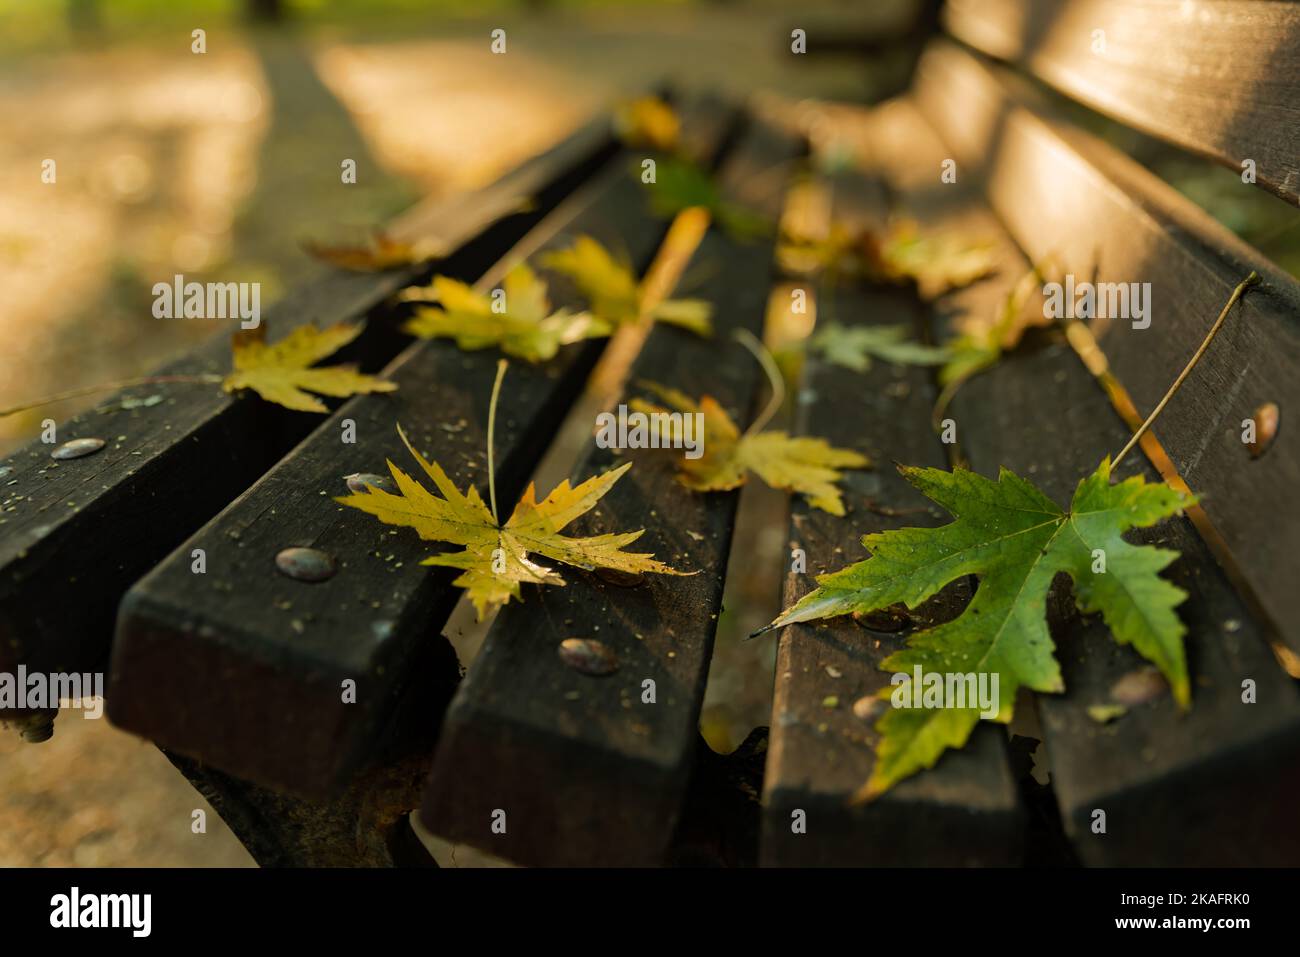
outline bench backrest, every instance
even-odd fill
[[[1287,503],[1300,477],[1300,447],[1283,432],[1266,454],[1253,459],[1242,439],[1243,423],[1267,402],[1279,406],[1283,422],[1300,406],[1300,379],[1294,372],[1300,349],[1300,284],[1145,168],[1073,123],[1012,71],[975,51],[1012,62],[1062,92],[1138,129],[1203,153],[1242,174],[1241,190],[1265,187],[1293,205],[1300,202],[1300,6],[1288,3],[1200,0],[1190,3],[1113,0],[956,2],[947,5],[943,23],[962,44],[936,41],[921,60],[914,91],[916,101],[966,172],[986,182],[987,201],[1031,260],[1051,260],[1082,283],[1150,283],[1150,325],[1120,319],[1092,324],[1116,382],[1144,418],[1182,370],[1236,285],[1254,269],[1265,281],[1249,293],[1152,430],[1176,471],[1202,498],[1202,528],[1223,566],[1292,652],[1300,655],[1300,590],[1292,587],[1291,557],[1300,546],[1300,525]],[[1254,186],[1242,168],[1247,159],[1255,171]]]

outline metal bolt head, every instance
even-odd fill
[[[337,569],[335,559],[327,553],[318,549],[303,547],[290,547],[279,552],[275,559],[277,567],[284,575],[298,581],[309,582],[321,582],[333,577]]]
[[[61,444],[51,451],[50,457],[57,460],[68,460],[87,456],[99,451],[105,446],[105,439],[87,437],[70,440]]]

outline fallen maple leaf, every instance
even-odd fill
[[[434,277],[431,286],[407,291],[403,298],[419,298],[436,303],[439,308],[421,307],[403,326],[404,331],[423,339],[454,338],[461,349],[474,350],[498,346],[505,353],[533,362],[545,361],[553,357],[561,346],[584,339],[608,336],[612,329],[608,323],[588,313],[573,313],[564,309],[551,313],[546,285],[527,265],[520,263],[504,278],[501,291],[504,295],[504,311],[494,311],[494,299],[459,281],[441,276]]]
[[[695,163],[679,158],[668,158],[658,162],[655,181],[650,196],[651,209],[658,216],[670,218],[689,208],[705,208],[714,220],[735,239],[746,240],[769,234],[773,228],[772,220],[746,207],[726,200],[713,178]]]
[[[683,485],[696,491],[719,491],[737,488],[745,482],[747,471],[753,471],[769,486],[801,493],[812,506],[838,516],[845,514],[840,490],[834,483],[842,477],[841,469],[869,468],[871,460],[857,452],[833,447],[823,439],[812,437],[792,437],[781,431],[742,434],[719,403],[709,395],[703,395],[698,403],[683,393],[648,382],[641,385],[659,397],[669,408],[639,399],[630,402],[631,409],[648,415],[650,433],[658,437],[658,447],[682,447],[681,422],[661,417],[671,411],[690,414],[701,413],[703,417],[702,454],[696,459],[681,457],[678,478]]]
[[[712,335],[711,304],[701,299],[663,299],[647,309],[643,290],[629,264],[616,258],[596,240],[589,236],[580,236],[571,247],[544,255],[541,261],[544,266],[571,278],[590,305],[591,311],[600,319],[614,326],[639,322],[644,318],[679,326],[704,337]]]
[[[933,298],[949,290],[967,285],[993,271],[996,267],[995,248],[991,242],[951,231],[930,235],[921,235],[911,221],[895,221],[883,235],[869,228],[853,229],[838,221],[831,223],[824,236],[807,235],[789,228],[784,229],[777,247],[777,261],[786,272],[797,275],[815,275],[822,272],[832,281],[842,276],[892,283],[914,281],[923,297]]]
[[[869,370],[871,356],[897,364],[924,365],[937,365],[948,359],[948,350],[927,345],[909,338],[907,327],[902,325],[872,326],[868,325],[844,326],[838,323],[832,323],[820,329],[809,342],[809,348],[830,362],[860,372]]]
[[[644,530],[577,538],[560,534],[564,527],[593,508],[631,466],[631,462],[571,487],[565,479],[539,504],[531,483],[503,526],[496,517],[494,487],[491,511],[473,486],[462,494],[436,462],[429,462],[415,449],[399,426],[400,438],[438,491],[435,495],[392,463],[387,463],[398,491],[395,495],[370,484],[364,492],[336,498],[337,502],[372,514],[385,524],[414,528],[421,539],[463,546],[463,551],[434,555],[422,561],[422,565],[454,567],[463,571],[453,584],[466,590],[481,620],[488,608],[520,598],[520,584],[565,585],[559,574],[532,561],[530,553],[584,569],[607,568],[632,573],[684,575],[649,555],[624,552],[623,548],[640,538]],[[494,419],[496,395],[505,363],[502,359],[489,415]],[[494,483],[489,456],[489,484]]]
[[[958,618],[910,636],[908,647],[886,658],[879,667],[914,680],[915,674],[998,674],[997,722],[1008,723],[1019,687],[1047,693],[1065,690],[1046,621],[1046,597],[1054,577],[1063,571],[1073,580],[1077,605],[1084,614],[1100,612],[1117,642],[1130,645],[1162,671],[1180,708],[1190,704],[1190,684],[1182,639],[1185,629],[1174,610],[1187,594],[1157,574],[1179,556],[1176,551],[1126,543],[1121,536],[1131,528],[1151,526],[1193,504],[1195,499],[1164,484],[1148,484],[1139,476],[1112,485],[1110,457],[1078,485],[1067,513],[1029,482],[1004,469],[996,482],[966,470],[899,467],[905,478],[957,520],[939,528],[904,528],[863,537],[872,557],[817,579],[819,586],[763,629],[852,613],[863,614],[901,603],[913,609],[954,580],[973,574],[981,578],[974,598]],[[933,766],[945,749],[963,746],[981,716],[978,707],[891,708],[875,725],[882,736],[871,777],[855,796],[859,801],[872,799],[906,777]],[[892,683],[879,694],[888,700],[901,690]]]
[[[973,238],[961,232],[947,231],[931,235],[921,234],[913,222],[900,221],[893,224],[882,238],[869,231],[863,233],[862,255],[870,274],[879,280],[895,282],[913,280],[924,298],[933,298],[949,290],[966,286],[996,270],[995,245],[987,240]]]
[[[677,146],[680,132],[680,121],[673,108],[658,96],[643,96],[620,104],[614,111],[614,124],[616,133],[623,142],[630,146],[645,146],[667,152],[674,150]]]
[[[303,248],[312,256],[337,267],[352,271],[367,272],[381,271],[444,257],[448,251],[443,245],[430,241],[410,242],[394,239],[382,232],[378,231],[371,234],[370,240],[364,245],[335,245],[304,241]]]
[[[228,393],[250,388],[264,399],[294,410],[325,413],[329,409],[308,392],[337,398],[359,394],[394,391],[398,385],[381,378],[357,372],[354,364],[309,368],[314,363],[332,354],[355,339],[364,328],[364,323],[339,323],[321,330],[309,325],[300,326],[279,342],[269,346],[264,342],[265,326],[260,326],[255,330],[237,333],[232,341],[234,371],[222,380],[222,388]]]

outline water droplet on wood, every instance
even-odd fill
[[[58,460],[65,460],[74,459],[90,455],[102,449],[105,445],[105,440],[98,438],[79,438],[62,443],[51,452],[51,458]]]
[[[355,493],[362,493],[366,491],[367,486],[376,488],[382,491],[391,492],[395,491],[390,477],[372,473],[362,473],[358,472],[344,476],[348,489]]]
[[[320,582],[330,578],[336,573],[336,564],[334,558],[327,553],[317,549],[304,547],[292,547],[281,550],[276,556],[276,565],[283,574],[298,581],[311,582]]]
[[[613,651],[601,642],[593,639],[575,638],[567,638],[561,642],[558,650],[561,658],[566,664],[584,674],[595,676],[603,676],[611,674],[618,669],[618,661]]]

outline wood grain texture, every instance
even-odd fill
[[[322,420],[316,415],[290,412],[250,396],[229,396],[214,384],[135,387],[58,426],[58,440],[102,436],[109,445],[90,457],[61,462],[50,459],[51,446],[36,442],[3,461],[10,471],[0,485],[0,671],[11,671],[20,663],[41,672],[101,670],[106,661],[118,602],[127,587],[244,489]],[[438,265],[446,273],[474,279],[614,152],[606,123],[589,126],[487,189],[486,208],[465,197],[410,212],[401,222],[442,222],[441,237],[458,251]],[[370,316],[368,330],[337,357],[375,372],[406,344],[385,320],[384,303],[394,292],[431,271],[427,266],[367,275],[322,270],[318,280],[290,292],[262,317],[273,341],[306,322],[323,325]],[[185,358],[158,370],[159,374],[224,374],[230,370],[229,337],[222,333]],[[501,196],[533,195],[537,209],[503,215]],[[123,398],[141,399],[154,394],[165,396],[159,405],[122,409]]]
[[[243,778],[311,796],[337,791],[355,769],[408,741],[388,725],[406,694],[418,710],[403,726],[427,746],[458,675],[457,658],[438,632],[461,592],[450,584],[456,573],[418,564],[437,547],[329,499],[347,492],[343,476],[355,472],[386,473],[385,458],[412,469],[396,432],[399,423],[426,457],[439,462],[460,488],[473,484],[486,496],[486,434],[497,350],[465,353],[447,339],[413,343],[384,373],[400,386],[395,393],[353,398],[257,483],[134,587],[123,602],[113,660],[109,714],[114,723]],[[545,364],[513,363],[501,398],[496,435],[496,484],[503,501],[514,502],[605,343],[594,339],[565,349]],[[547,249],[568,244],[579,234],[591,234],[613,249],[622,241],[639,267],[648,263],[663,229],[647,213],[643,189],[619,162],[539,227]],[[280,576],[273,563],[277,551],[296,544],[324,549],[340,562],[337,576],[311,585]],[[189,552],[197,546],[207,552],[208,575],[191,575]],[[579,308],[574,290],[552,289],[552,306]],[[356,422],[356,443],[342,445],[340,426],[346,418]],[[342,681],[357,681],[356,704],[341,701]],[[437,658],[416,668],[417,654]]]
[[[1254,159],[1258,184],[1294,205],[1300,205],[1300,8],[1295,3],[1248,0],[948,0],[943,22],[951,34],[991,56],[1020,64],[1062,92],[1119,121],[1220,162],[1240,173],[1243,160]]]
[[[1300,788],[1300,702],[1294,684],[1276,664],[1264,636],[1186,518],[1132,534],[1132,539],[1179,550],[1183,556],[1164,574],[1190,595],[1177,611],[1187,627],[1186,645],[1193,684],[1191,711],[1180,715],[1167,690],[1106,725],[1089,716],[1088,707],[1112,704],[1116,681],[1143,670],[1146,663],[1131,649],[1118,647],[1100,618],[1081,619],[1064,590],[1056,593],[1048,611],[1067,692],[1037,697],[1052,778],[1065,828],[1082,860],[1095,865],[1154,866],[1237,866],[1293,863],[1300,854],[1300,829],[1293,810]],[[1057,341],[1012,357],[959,392],[951,408],[973,469],[992,476],[1003,465],[1030,479],[1058,503],[1066,506],[1077,482],[1128,437],[1128,431],[1068,345]],[[1118,479],[1140,471],[1152,482],[1160,477],[1136,455],[1122,462]],[[1242,703],[1243,680],[1256,682],[1258,704]],[[1106,812],[1106,834],[1091,832],[1095,809]]]
[[[1131,649],[1118,646],[1100,619],[1080,617],[1066,589],[1057,587],[1049,604],[1049,619],[1067,690],[1063,695],[1035,695],[1045,743],[1037,758],[1047,760],[1065,829],[1081,859],[1089,864],[1155,866],[1264,864],[1295,861],[1300,832],[1290,811],[1300,779],[1300,702],[1294,685],[1274,661],[1259,622],[1252,618],[1187,520],[1181,517],[1131,537],[1181,550],[1183,556],[1165,573],[1191,596],[1178,610],[1186,626],[1193,699],[1192,711],[1180,716],[1166,690],[1111,723],[1101,724],[1087,713],[1090,706],[1111,704],[1115,682],[1144,668],[1145,662]],[[962,452],[974,470],[993,477],[1003,465],[1033,482],[1057,502],[1066,506],[1078,481],[1123,444],[1129,434],[1105,394],[1058,332],[1042,332],[957,391],[950,408]],[[986,206],[951,186],[925,189],[923,169],[935,170],[936,135],[917,129],[908,137],[907,155],[887,158],[888,170],[916,184],[903,192],[909,210],[934,229],[964,229],[998,238],[1005,266],[997,276],[950,297],[936,321],[939,338],[949,335],[951,320],[968,311],[988,313],[1028,266]],[[1159,478],[1139,456],[1124,461],[1118,474]],[[1241,703],[1242,680],[1257,682],[1258,704]],[[1106,811],[1107,833],[1091,832],[1093,810]]]
[[[1300,479],[1300,444],[1283,428],[1270,451],[1255,460],[1241,440],[1243,421],[1265,402],[1275,402],[1282,410],[1300,408],[1300,378],[1295,375],[1295,357],[1300,354],[1300,285],[1150,174],[1105,145],[1051,117],[1040,104],[1030,104],[1005,74],[957,48],[941,43],[923,58],[915,98],[960,164],[961,175],[985,181],[990,205],[1023,250],[1036,260],[1052,259],[1080,282],[1149,283],[1149,328],[1137,328],[1127,319],[1094,320],[1091,324],[1114,373],[1146,416],[1181,371],[1235,287],[1253,269],[1264,282],[1250,291],[1152,430],[1185,480],[1201,497],[1204,510],[1227,547],[1220,557],[1248,584],[1250,603],[1266,612],[1269,629],[1300,650],[1300,589],[1294,588],[1293,555],[1300,542],[1300,525],[1289,502]]]
[[[647,528],[636,545],[679,568],[699,571],[693,577],[648,576],[630,588],[566,569],[567,587],[525,591],[524,602],[502,610],[448,712],[421,814],[430,831],[521,863],[553,866],[662,863],[678,817],[698,737],[697,724],[720,602],[738,492],[695,494],[677,484],[669,461],[644,450],[618,453],[591,443],[572,473],[578,480],[630,460],[637,464],[592,512],[572,525],[575,534]],[[753,413],[763,373],[730,338],[733,329],[761,330],[771,277],[772,241],[739,244],[713,228],[705,238],[694,261],[714,267],[696,294],[715,303],[716,338],[709,342],[660,325],[650,331],[629,380],[651,379],[691,394],[711,393],[743,424]],[[748,131],[721,173],[724,192],[775,217],[796,144],[759,125]],[[575,636],[601,640],[618,656],[619,669],[608,677],[589,677],[565,665],[556,653],[561,640]],[[493,811],[506,811],[506,834],[492,833]],[[655,681],[655,703],[642,703],[644,681]]]
[[[862,621],[844,617],[791,626],[780,632],[769,754],[765,779],[761,862],[768,866],[981,865],[1016,863],[1021,857],[1021,811],[1001,728],[982,722],[967,748],[945,755],[934,769],[909,779],[867,806],[849,806],[849,799],[871,776],[879,734],[873,728],[887,702],[878,702],[868,717],[855,713],[854,704],[888,686],[890,676],[878,667],[913,632],[956,616],[972,592],[966,580],[955,583],[901,621],[886,614]],[[783,602],[788,607],[816,586],[813,577],[867,557],[861,536],[893,528],[942,524],[945,516],[901,477],[893,463],[947,468],[949,459],[928,421],[936,395],[930,370],[914,366],[894,366],[877,358],[863,374],[810,357],[801,389],[795,432],[824,436],[835,445],[863,451],[877,464],[873,472],[849,472],[845,478],[847,517],[839,518],[794,502],[789,545],[805,553],[808,571],[787,576]],[[912,291],[840,287],[819,303],[819,325],[831,319],[846,325],[901,324],[921,334],[925,309]],[[871,188],[859,178],[837,181],[833,205],[837,220],[855,217],[848,205]],[[800,810],[807,830],[797,833],[791,825]],[[869,130],[887,135],[898,128],[881,124]]]

